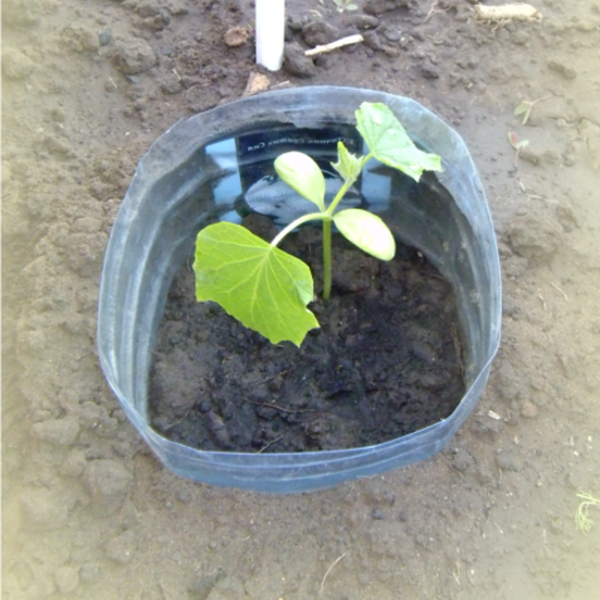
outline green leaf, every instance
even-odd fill
[[[514,113],[517,116],[523,115],[522,118],[522,123],[524,126],[527,122],[532,111],[533,105],[531,102],[525,101],[519,105],[515,108]]]
[[[305,307],[313,298],[313,282],[310,270],[305,263],[262,240],[240,225],[223,222],[206,227],[197,235],[194,269],[196,276],[196,297],[198,301],[215,301],[246,326],[258,332],[275,344],[287,339],[299,347],[308,331],[319,326],[313,313]]]
[[[363,166],[362,157],[357,157],[350,153],[342,141],[338,141],[338,162],[331,164],[342,177],[346,181],[353,183],[358,179]]]
[[[324,196],[325,198],[325,180],[320,168],[314,160],[306,154],[292,150],[277,157],[274,163],[275,169],[280,178],[299,194],[316,205],[321,211],[325,211]]]
[[[518,135],[514,132],[508,132],[508,137],[509,141],[515,150],[519,150],[529,145],[529,140],[519,140]]]
[[[421,151],[415,145],[393,113],[387,106],[381,103],[365,103],[356,112],[357,128],[363,137],[374,157],[385,164],[400,170],[419,182],[423,170],[429,170],[442,171],[440,156]]]
[[[520,104],[514,109],[514,113],[517,117],[518,116],[524,113],[529,110],[530,110],[530,106],[529,103],[524,102]]]
[[[346,209],[335,214],[333,219],[337,228],[346,238],[368,254],[385,261],[391,260],[395,254],[395,240],[390,230],[380,217],[362,209]]]

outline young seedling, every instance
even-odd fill
[[[337,7],[337,12],[342,13],[347,10],[352,11],[358,10],[358,6],[351,1],[353,0],[333,0]]]
[[[520,140],[518,136],[515,132],[508,132],[508,138],[511,146],[516,150],[514,162],[516,168],[519,156],[521,150],[529,144],[529,140]]]
[[[196,297],[198,301],[215,301],[246,326],[260,333],[274,344],[287,339],[300,346],[307,332],[320,326],[314,315],[306,306],[313,300],[313,280],[309,267],[302,261],[277,247],[290,232],[307,222],[321,220],[323,236],[323,297],[326,301],[331,294],[332,272],[331,238],[333,223],[341,234],[365,252],[385,261],[391,260],[395,254],[395,239],[380,217],[362,209],[337,210],[339,203],[360,174],[367,162],[372,158],[401,171],[418,181],[424,170],[442,171],[440,156],[419,151],[389,108],[382,103],[363,103],[356,113],[357,127],[370,152],[365,156],[354,156],[342,142],[338,142],[338,161],[332,165],[344,182],[328,207],[325,203],[325,178],[318,164],[306,154],[294,151],[279,155],[274,164],[278,176],[296,192],[314,204],[317,210],[301,216],[283,228],[269,244],[242,226],[226,222],[213,224],[200,231],[197,237],[194,267],[196,278]]]
[[[526,100],[523,101],[515,108],[514,113],[517,116],[521,116],[522,124],[525,125],[528,121],[534,106],[539,102],[546,99],[551,96],[546,96],[532,101]]]
[[[589,532],[594,522],[588,516],[590,506],[595,506],[600,508],[600,499],[596,498],[589,493],[578,493],[577,497],[582,499],[576,511],[575,519],[576,527],[585,534]]]

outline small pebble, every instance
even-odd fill
[[[521,404],[520,411],[521,415],[526,418],[535,418],[538,413],[538,409],[536,405],[532,401],[528,400],[524,400]]]
[[[371,517],[375,520],[384,520],[385,516],[381,510],[377,507],[374,507],[371,513]]]
[[[101,32],[98,36],[99,42],[101,46],[103,46],[107,45],[112,41],[113,37],[112,30],[109,28],[107,28]]]

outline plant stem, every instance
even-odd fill
[[[332,281],[331,234],[331,218],[323,220],[323,238],[322,242],[323,250],[323,286],[322,297],[326,302],[329,298],[331,293]]]
[[[270,246],[277,247],[284,237],[299,226],[304,223],[313,220],[322,220],[326,218],[326,213],[309,213],[295,220],[290,223],[283,229],[282,229],[272,241]]]
[[[333,215],[338,205],[350,187],[356,181],[357,177],[345,180],[342,186],[327,209],[327,210],[321,213],[311,213],[302,216],[288,224],[284,229],[282,229],[272,241],[270,246],[277,247],[284,237],[303,223],[313,220],[323,220],[323,290],[322,295],[323,299],[327,301],[330,297],[332,284],[332,264],[331,237]],[[368,155],[362,158],[362,163],[359,172],[360,173],[368,161],[373,157],[373,153],[369,153]]]
[[[331,238],[332,222],[334,212],[342,198],[343,198],[350,187],[356,180],[356,178],[346,180],[327,209],[326,215],[323,219],[323,286],[322,297],[326,302],[329,298],[331,293],[332,281],[332,261]],[[373,154],[369,153],[367,156],[363,157],[360,172],[367,162],[372,158]]]

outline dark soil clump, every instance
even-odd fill
[[[399,244],[395,260],[385,264],[362,253],[338,236],[334,236],[334,292],[326,307],[319,299],[311,305],[322,327],[309,333],[300,349],[288,342],[273,346],[260,335],[244,327],[215,304],[194,301],[194,274],[188,264],[181,269],[171,288],[159,333],[150,378],[150,411],[154,428],[170,439],[195,448],[247,452],[302,452],[357,447],[381,443],[423,428],[451,415],[464,392],[456,307],[451,286],[417,250]],[[316,282],[320,280],[320,230],[306,227],[282,247],[310,264]]]

